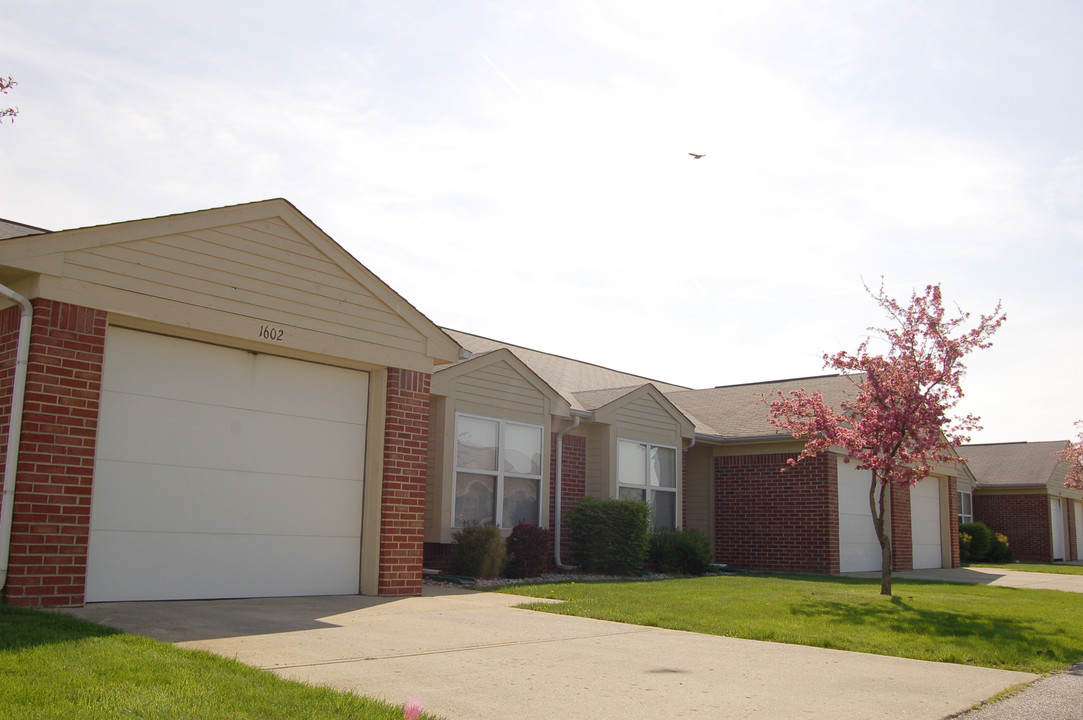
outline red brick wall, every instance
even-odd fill
[[[784,472],[779,471],[794,454],[771,454],[748,456],[715,457],[714,465],[715,499],[715,554],[718,561],[740,568],[821,573],[839,572],[837,460],[834,454],[828,453],[802,462]]]
[[[975,493],[973,497],[974,521],[985,523],[994,533],[999,532],[1005,534],[1017,560],[1043,562],[1052,562],[1052,534],[1049,501],[1046,494],[1021,494],[999,495]]]
[[[890,508],[892,564],[893,571],[913,570],[912,527],[911,523],[910,486],[902,486],[894,484],[889,487],[891,507]]]
[[[951,545],[951,567],[960,567],[959,524],[958,516],[959,512],[958,493],[958,486],[956,477],[948,477],[949,519],[949,534]]]
[[[18,333],[21,313],[20,308],[16,306],[0,311],[0,469],[3,469],[3,461],[6,455],[13,385]],[[0,496],[0,508],[4,500]]]
[[[384,445],[384,462],[382,495],[379,594],[392,596],[420,594],[422,569],[430,387],[430,374],[392,368],[388,372]]]
[[[581,436],[565,435],[563,439],[561,490],[562,521],[561,526],[561,559],[564,564],[572,564],[571,553],[571,537],[567,519],[574,506],[586,495],[586,438]],[[553,563],[554,557],[552,545],[555,531],[556,467],[556,433],[553,432],[551,445],[549,511],[550,550],[549,557],[549,564]]]
[[[35,312],[30,351],[7,583],[6,600],[12,604],[65,606],[82,605],[85,591],[86,557],[106,322],[105,312],[42,299],[34,302]],[[10,408],[10,364],[11,316],[5,313],[0,339],[4,351],[5,403]],[[4,437],[6,442],[6,411]]]

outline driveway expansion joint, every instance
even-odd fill
[[[264,670],[279,670],[342,664],[371,661],[388,660],[416,657],[442,655],[504,647],[522,646],[601,638],[619,635],[631,635],[659,631],[656,627],[633,627],[632,629],[616,632],[608,632],[532,640],[516,641],[469,645],[461,647],[393,654],[336,658],[316,661],[265,665],[258,666]]]

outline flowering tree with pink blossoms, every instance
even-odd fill
[[[1081,429],[1076,441],[1072,443],[1065,449],[1055,454],[1061,462],[1069,463],[1065,485],[1071,488],[1083,490],[1083,420],[1074,424]]]
[[[10,89],[18,85],[17,81],[10,77],[6,78],[0,77],[0,94],[7,94]],[[0,107],[0,120],[6,117],[10,117],[13,122],[15,117],[18,113],[18,109],[12,107],[4,108]]]
[[[851,377],[855,389],[835,408],[817,392],[793,391],[787,396],[780,392],[770,405],[769,422],[806,442],[801,453],[789,461],[791,465],[829,450],[841,450],[844,460],[872,473],[868,498],[874,526],[882,549],[881,595],[891,595],[892,550],[885,503],[890,485],[913,486],[930,474],[936,465],[958,461],[952,448],[969,440],[968,432],[980,429],[976,415],[953,417],[952,411],[963,396],[961,382],[965,372],[964,358],[971,352],[991,346],[991,337],[1006,319],[999,303],[991,315],[983,315],[971,326],[969,313],[945,314],[939,285],[927,286],[922,294],[913,293],[909,305],[904,307],[886,294],[882,285],[878,293],[866,289],[893,321],[891,328],[868,328],[888,344],[886,354],[870,352],[870,336],[852,353],[846,351],[824,355],[824,364]]]

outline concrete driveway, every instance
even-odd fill
[[[81,617],[132,632],[231,657],[287,677],[402,703],[411,693],[422,696],[426,710],[453,720],[526,720],[687,717],[718,718],[801,718],[839,720],[888,717],[936,720],[966,709],[1008,687],[1036,679],[1030,674],[711,636],[513,609],[523,598],[426,586],[424,596],[394,600],[354,596],[208,601],[95,604],[73,612]]]

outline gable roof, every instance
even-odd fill
[[[1055,452],[1065,449],[1070,443],[1066,440],[1059,441],[974,444],[959,446],[959,453],[968,458],[967,464],[976,480],[976,487],[1028,487],[1059,486],[1063,488],[1067,467],[1054,456]]]
[[[608,398],[607,402],[593,409],[593,417],[597,422],[610,423],[614,417],[628,409],[635,408],[634,413],[641,415],[644,408],[652,405],[674,421],[679,428],[682,437],[692,437],[695,431],[695,422],[674,405],[666,396],[651,383],[647,383],[636,388],[624,388],[619,390],[619,394],[602,391],[589,391],[576,395],[582,400],[582,395],[589,395],[592,403]]]
[[[285,199],[274,199],[180,214],[6,239],[0,242],[0,281],[9,284],[33,277],[33,295],[76,304],[91,303],[136,327],[155,322],[255,343],[260,322],[287,329],[283,347],[393,367],[430,372],[434,363],[458,360],[461,348],[431,321],[377,277]]]
[[[789,433],[774,427],[768,421],[768,404],[781,392],[786,395],[795,390],[804,389],[810,392],[820,392],[828,403],[837,408],[847,394],[853,395],[862,376],[837,374],[716,387],[708,389],[667,392],[666,396],[685,414],[697,419],[697,432],[728,439],[747,438],[790,437]]]
[[[431,383],[433,394],[447,394],[450,385],[464,376],[469,375],[485,368],[490,368],[495,365],[505,365],[541,394],[550,400],[553,414],[565,417],[570,416],[570,406],[566,399],[535,373],[513,353],[506,348],[499,348],[492,351],[480,354],[458,363],[441,367],[434,372]]]
[[[656,381],[645,377],[613,370],[605,367],[534,350],[447,328],[442,329],[470,353],[479,354],[502,348],[508,349],[542,379],[561,394],[574,410],[589,411],[645,384],[652,384],[664,393],[671,391],[689,389],[682,386]],[[606,391],[607,401],[598,403],[587,395],[580,399],[580,394],[592,391]],[[624,390],[618,394],[613,394],[618,390]]]

